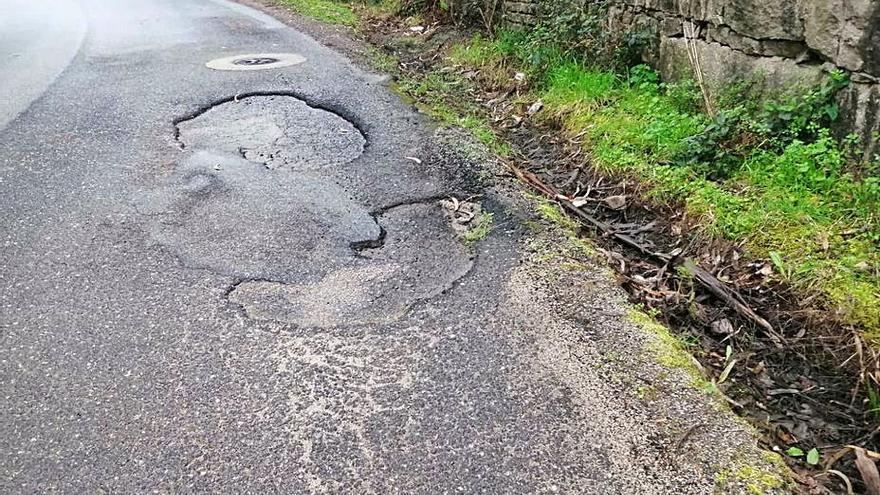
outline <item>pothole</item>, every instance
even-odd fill
[[[292,53],[271,53],[267,54],[246,54],[220,58],[212,60],[206,63],[206,66],[211,69],[225,71],[239,71],[262,70],[282,68],[300,64],[305,62],[306,58],[298,54]]]
[[[362,154],[366,145],[366,139],[353,123],[332,112],[310,106],[304,101],[293,96],[279,95],[258,95],[237,99],[219,104],[192,118],[177,124],[178,139],[185,148],[219,151],[238,155],[250,161],[259,163],[272,170],[292,170],[303,171],[316,170],[348,163]],[[247,59],[241,63],[261,63],[256,59]]]
[[[252,318],[290,323],[300,326],[325,328],[339,325],[378,324],[396,321],[415,303],[435,296],[450,288],[471,270],[473,262],[469,252],[461,243],[439,204],[433,202],[403,205],[387,211],[377,218],[386,233],[381,247],[361,249],[352,262],[329,273],[319,281],[289,284],[260,281],[246,281],[239,284],[228,294],[229,301],[238,305]]]

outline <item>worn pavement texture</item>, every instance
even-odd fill
[[[748,428],[735,421],[719,400],[695,389],[688,371],[658,364],[656,337],[629,319],[624,297],[590,253],[574,250],[560,230],[535,226],[529,203],[496,173],[491,158],[458,131],[440,130],[386,88],[383,76],[363,69],[308,36],[250,8],[218,0],[78,0],[1,2],[19,30],[13,37],[2,37],[0,94],[11,95],[0,108],[0,455],[0,493],[504,493],[689,494],[743,491],[767,470]],[[302,64],[268,70],[218,71],[205,67],[214,58],[265,52],[299,54]],[[466,235],[461,207],[493,220],[487,236]],[[48,28],[65,34],[46,38]]]

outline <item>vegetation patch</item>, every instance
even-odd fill
[[[707,380],[704,373],[691,353],[687,350],[689,346],[687,342],[676,336],[664,325],[657,322],[655,318],[637,309],[631,309],[628,318],[656,338],[649,346],[649,349],[658,363],[668,368],[674,368],[683,370],[691,377],[691,384],[694,388],[711,395],[717,394],[717,389],[713,383]]]
[[[785,464],[777,454],[767,452],[765,457],[766,465],[758,465],[741,461],[734,466],[723,470],[716,474],[715,480],[718,488],[726,491],[737,485],[744,487],[751,495],[765,495],[789,492],[792,483],[780,474],[786,472]]]
[[[604,173],[637,177],[649,198],[664,205],[682,204],[693,225],[709,237],[719,237],[745,245],[749,254],[757,258],[772,258],[777,277],[806,293],[819,293],[845,322],[862,327],[867,340],[880,344],[880,221],[880,178],[858,174],[847,158],[846,148],[833,138],[828,130],[807,119],[791,124],[781,136],[774,131],[778,117],[767,112],[738,123],[740,136],[723,138],[713,135],[730,114],[744,114],[740,106],[713,118],[683,109],[675,94],[680,89],[659,83],[643,66],[634,68],[628,79],[613,79],[613,74],[569,65],[552,70],[541,94],[549,112],[572,136],[585,133],[595,168]],[[717,151],[742,145],[718,143],[719,139],[736,139],[748,142],[764,140],[769,144],[742,150]]]
[[[477,216],[470,224],[469,229],[463,234],[463,238],[466,244],[473,245],[487,237],[491,233],[494,222],[494,214],[487,212],[480,212]]]
[[[330,0],[278,0],[280,4],[290,8],[299,14],[332,24],[338,24],[353,27],[358,24],[359,18],[347,3]]]

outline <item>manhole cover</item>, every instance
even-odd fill
[[[249,57],[250,58],[242,58],[234,60],[232,63],[236,65],[250,66],[254,66],[271,64],[279,62],[278,58],[270,57],[257,57],[253,58]]]
[[[206,65],[209,68],[216,70],[232,71],[255,70],[280,68],[300,64],[306,61],[305,57],[294,53],[288,53],[284,54],[245,54],[221,58],[209,61]]]

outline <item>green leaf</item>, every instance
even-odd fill
[[[813,465],[817,465],[820,460],[820,453],[816,448],[812,448],[807,454],[807,458],[806,459],[808,464]]]
[[[729,362],[732,356],[734,351],[732,346],[727,344],[726,349],[725,362]]]
[[[802,457],[805,455],[804,454],[803,450],[797,447],[790,447],[785,453],[791,457]]]
[[[737,362],[737,360],[735,359],[730,361],[721,374],[718,380],[719,385],[720,384],[726,381]]]
[[[769,254],[772,262],[777,269],[781,273],[785,273],[785,264],[781,254],[775,251],[771,251]]]
[[[835,121],[838,119],[839,115],[839,109],[837,105],[831,104],[833,105],[826,106],[825,111],[830,120]]]

